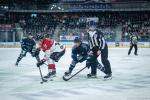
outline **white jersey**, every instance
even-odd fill
[[[64,50],[65,48],[65,46],[64,45],[59,43],[59,42],[54,41],[54,43],[51,48],[51,52],[60,52]]]

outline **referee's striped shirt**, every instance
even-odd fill
[[[134,35],[131,35],[130,38],[130,43],[133,44],[137,44],[138,42],[138,36]]]
[[[94,30],[96,31],[87,31],[88,33],[88,40],[90,47],[90,49],[92,49],[96,47],[97,48],[100,50],[104,49],[105,47],[105,45],[106,43],[102,32],[98,30]]]

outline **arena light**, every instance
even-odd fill
[[[51,7],[51,11],[53,8],[55,7]]]
[[[58,7],[59,10],[62,8]]]

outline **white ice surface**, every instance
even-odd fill
[[[87,79],[85,75],[91,71],[86,69],[74,78],[67,82],[63,81],[62,78],[63,73],[67,70],[71,61],[71,49],[67,49],[66,53],[56,65],[57,67],[57,76],[54,81],[51,81],[47,83],[40,84],[41,79],[40,78],[39,71],[35,64],[36,64],[36,60],[28,54],[20,63],[18,67],[15,67],[14,64],[20,52],[20,49],[6,49],[2,48],[4,49],[0,49],[0,100],[150,100],[150,49],[143,49],[139,48],[139,56],[134,56],[133,54],[129,56],[127,55],[128,49],[126,48],[115,48],[109,49],[109,59],[111,64],[113,75],[113,79],[109,81],[103,81],[102,78],[104,75],[102,72],[98,71],[98,79]],[[84,67],[85,63],[77,65],[74,71],[75,72]],[[44,64],[41,68],[44,75],[48,74],[47,73],[47,68]]]

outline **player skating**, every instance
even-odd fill
[[[71,74],[77,63],[81,63],[87,59],[87,57],[89,49],[89,45],[85,43],[83,43],[81,39],[78,37],[77,36],[74,40],[74,46],[72,47],[72,51],[71,58],[72,56],[72,61],[69,67],[69,70],[64,73],[66,75],[64,76],[69,76]]]
[[[37,67],[39,67],[45,63],[43,62],[46,62],[47,60],[48,66],[48,74],[45,76],[43,77],[46,79],[51,78],[56,76],[56,69],[55,62],[58,62],[61,57],[65,54],[65,46],[64,46],[61,44],[56,42],[55,40],[51,39],[49,35],[47,34],[46,36],[42,37],[41,38],[39,44],[39,48],[42,49],[43,52],[45,53],[44,58],[37,63]]]
[[[37,56],[39,53],[38,49],[34,49],[36,48],[36,43],[34,39],[32,34],[30,33],[26,34],[29,35],[27,37],[22,39],[21,44],[21,52],[18,58],[17,59],[16,63],[15,64],[17,67],[22,58],[26,56],[27,53],[30,53],[34,58],[35,56],[38,61],[39,59],[39,57]]]
[[[76,65],[76,64],[81,63],[84,61],[86,61],[88,56],[88,53],[90,49],[88,44],[81,42],[83,41],[79,38],[77,36],[74,40],[74,46],[72,48],[72,53],[71,58],[72,56],[72,61],[69,67],[69,70],[64,73],[63,80],[67,81],[69,80],[83,70],[88,67],[92,66],[93,63],[92,63],[86,64],[88,65],[87,66],[78,71],[72,75],[71,74]],[[96,63],[95,63],[98,69],[102,71],[106,70],[105,69],[98,61],[96,58]],[[88,59],[87,63],[90,61]]]

